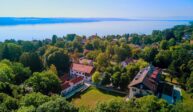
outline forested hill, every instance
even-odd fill
[[[127,21],[130,19],[118,18],[44,18],[28,17],[19,18],[17,17],[0,17],[0,25],[4,26],[5,24],[5,26],[12,25],[28,25],[33,24],[31,25],[36,24],[48,24],[63,23],[73,23],[88,22],[92,22],[107,21]]]

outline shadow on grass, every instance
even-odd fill
[[[96,90],[97,90],[106,95],[111,95],[117,97],[125,97],[125,94],[116,93],[111,91],[104,90],[99,88],[93,87],[89,87],[88,89],[82,92],[79,92],[77,93],[72,97],[67,100],[71,102],[73,99],[81,99],[81,96],[86,93],[90,91],[95,89]]]

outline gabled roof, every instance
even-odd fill
[[[141,70],[140,71],[131,82],[128,87],[137,86],[135,85],[142,84],[146,86],[146,87],[154,92],[156,92],[158,84],[157,86],[157,77],[160,71],[160,69],[150,66],[148,67],[147,67]]]
[[[61,86],[62,90],[66,89],[70,87],[70,83],[68,82],[64,82],[66,83],[62,83]]]
[[[76,71],[79,72],[86,73],[87,74],[91,74],[94,69],[94,68],[95,67],[91,66],[80,64],[73,63],[71,67],[71,69]]]
[[[140,70],[140,72],[138,72],[138,73],[134,78],[129,85],[129,87],[139,84],[143,82],[148,72],[148,71],[145,67],[145,69]]]
[[[83,80],[84,78],[80,76],[75,78],[69,81],[72,83],[75,84]]]

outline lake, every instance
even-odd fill
[[[51,38],[53,34],[60,36],[65,36],[63,35],[74,33],[80,35],[84,35],[88,36],[96,34],[96,33],[101,36],[115,34],[113,35],[119,34],[121,35],[127,33],[129,33],[150,34],[153,30],[162,30],[168,28],[170,28],[176,25],[180,25],[187,24],[190,22],[188,21],[105,21],[101,22],[88,22],[74,23],[54,24],[47,24],[29,25],[25,25],[5,26],[0,26],[0,41],[4,41],[6,39],[14,39],[18,40],[20,39],[25,40],[29,40],[36,39],[41,40],[47,38]]]

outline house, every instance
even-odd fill
[[[124,67],[126,67],[128,64],[137,62],[137,60],[135,60],[132,58],[127,58],[127,59],[121,62],[121,65]]]
[[[157,94],[157,92],[160,80],[160,74],[161,70],[158,68],[154,67],[150,65],[150,66],[147,67],[139,71],[138,73],[131,82],[128,86],[129,90],[129,98],[136,97],[140,97],[151,94]]]
[[[77,77],[76,77],[68,81],[63,82],[61,85],[62,90],[61,93],[62,95],[68,98],[75,94],[80,90],[84,83],[84,77],[79,76]]]
[[[89,65],[78,64],[76,63],[72,63],[72,65],[70,69],[70,75],[73,76],[80,76],[84,77],[84,80],[90,81],[93,73],[94,73],[94,67]]]
[[[92,67],[93,63],[93,60],[87,59],[82,57],[82,58],[79,59],[79,63],[82,64],[87,65],[91,65]]]

